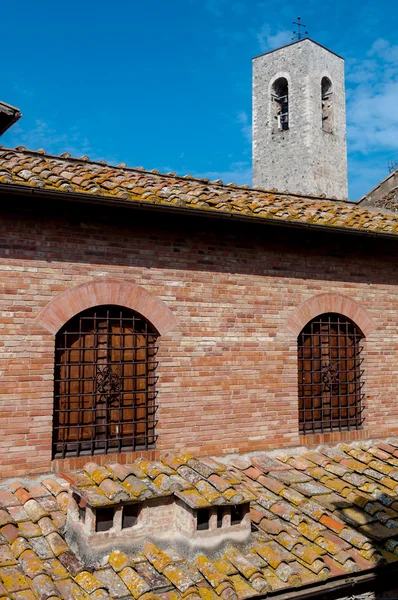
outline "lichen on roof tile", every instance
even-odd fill
[[[97,482],[91,477],[97,468],[72,473],[66,477],[79,494],[96,494],[104,488],[111,494],[120,486],[132,502],[142,500],[147,490],[152,498],[155,490],[166,490],[166,495],[183,493],[195,508],[212,505],[195,487],[198,483],[202,491],[214,490],[213,506],[217,506],[217,498],[230,489],[236,495],[246,489],[253,490],[252,511],[253,531],[244,552],[238,547],[224,549],[220,555],[183,556],[175,549],[165,549],[147,541],[141,553],[114,549],[103,562],[88,570],[70,548],[64,536],[67,482],[55,475],[46,476],[41,482],[11,482],[5,495],[0,495],[0,581],[9,595],[30,593],[32,600],[36,600],[40,590],[57,591],[58,598],[116,598],[150,600],[158,597],[164,600],[197,599],[206,600],[244,598],[279,590],[292,591],[296,587],[316,583],[335,576],[355,575],[386,562],[398,561],[398,504],[390,462],[398,448],[398,441],[388,440],[384,448],[377,443],[343,444],[336,448],[322,447],[315,452],[303,450],[299,457],[288,452],[255,456],[252,468],[246,457],[238,457],[218,468],[216,460],[172,458],[165,466],[169,473],[160,472],[159,464],[129,465],[106,465],[96,474]],[[2,578],[12,573],[20,583],[19,591],[7,590]],[[138,496],[128,492],[123,484],[129,480],[137,486]],[[172,481],[189,487],[179,491],[170,485]]]
[[[167,206],[172,210],[173,206],[196,210],[235,214],[256,219],[274,220],[291,224],[310,224],[323,227],[373,233],[398,235],[398,218],[395,214],[382,212],[351,203],[263,190],[239,187],[187,177],[179,177],[174,174],[163,175],[155,171],[148,172],[137,168],[115,167],[93,162],[86,157],[72,158],[65,153],[57,157],[29,151],[22,147],[14,149],[0,149],[0,183],[5,186],[18,186],[22,189],[32,188],[56,192],[63,195],[86,194],[97,196],[99,202],[114,197],[132,205],[137,201]]]

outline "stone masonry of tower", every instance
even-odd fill
[[[309,39],[307,38],[257,57],[253,61],[253,186],[284,191],[341,199],[347,199],[346,111],[345,106],[344,59]],[[280,78],[285,78],[288,83],[289,107],[289,129],[285,131],[276,129],[271,97],[273,85]],[[323,130],[322,123],[321,80],[326,76],[332,83],[332,103],[333,117],[331,133]]]

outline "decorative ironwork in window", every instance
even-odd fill
[[[355,429],[359,428],[363,421],[362,414],[363,386],[362,377],[363,373],[362,364],[363,335],[357,326],[344,316],[330,313],[318,316],[307,324],[298,337],[298,384],[299,406],[299,428],[301,433],[314,433]]]
[[[143,317],[130,310],[114,306],[100,306],[87,310],[72,318],[59,332],[56,337],[55,368],[55,392],[53,438],[53,458],[60,458],[90,454],[99,454],[149,448],[155,444],[156,384],[156,372],[157,332]]]

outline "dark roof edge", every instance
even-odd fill
[[[272,598],[276,600],[319,600],[320,596],[324,600],[330,600],[347,596],[357,595],[369,591],[374,591],[375,587],[380,587],[384,590],[389,590],[389,585],[380,585],[389,581],[389,576],[393,578],[391,583],[396,589],[396,579],[398,572],[398,567],[397,563],[392,563],[364,571],[330,578],[323,583],[314,583],[299,587],[291,591],[282,590],[279,592],[269,592],[265,595],[254,596],[246,600],[264,600]],[[346,594],[342,594],[345,590]]]
[[[339,227],[324,225],[318,225],[305,222],[246,215],[212,209],[204,209],[188,207],[178,207],[174,205],[154,204],[140,200],[126,200],[104,196],[78,193],[74,192],[70,194],[64,192],[18,185],[13,185],[0,183],[0,194],[4,192],[10,194],[48,198],[54,198],[68,202],[96,204],[159,212],[166,212],[176,214],[203,216],[209,218],[249,222],[266,225],[325,232],[376,238],[390,239],[398,241],[398,235],[394,234],[361,229],[356,229],[349,227]]]
[[[45,152],[26,150],[28,149],[18,150],[18,148],[5,148],[0,145],[0,154],[3,152],[14,152],[28,154],[36,156],[51,158],[58,160],[88,165],[97,165],[103,168],[106,166],[112,169],[119,169],[125,171],[142,173],[156,177],[198,182],[205,186],[211,185],[212,187],[238,189],[254,192],[272,194],[276,196],[280,196],[298,198],[308,200],[315,200],[328,201],[336,204],[339,203],[346,204],[350,206],[356,206],[358,201],[351,201],[347,199],[342,199],[330,198],[308,194],[308,195],[285,191],[277,191],[270,189],[254,187],[247,185],[229,184],[221,181],[217,183],[206,178],[202,178],[189,175],[179,175],[175,173],[162,173],[157,170],[147,170],[142,167],[133,167],[114,165],[110,165],[104,161],[96,161],[73,157],[66,158],[61,155],[52,155]]]
[[[20,112],[19,108],[13,106],[2,101],[0,101],[0,113],[4,113],[9,119],[7,123],[4,127],[0,129],[0,136],[6,132],[10,127],[22,117],[22,113]]]
[[[307,37],[300,40],[297,40],[288,44],[286,44],[280,47],[270,50],[259,55],[254,56],[251,60],[254,60],[263,56],[273,53],[282,49],[285,48],[292,46],[296,44],[301,43],[307,40],[313,43],[334,55],[344,61],[345,59],[341,56],[335,52],[331,50],[325,46],[308,37]]]

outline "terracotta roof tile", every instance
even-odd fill
[[[393,437],[386,443],[356,443],[289,456],[286,452],[277,459],[263,454],[223,460],[169,457],[154,463],[140,461],[131,465],[86,466],[84,470],[67,474],[73,489],[95,501],[100,490],[106,490],[100,500],[111,504],[122,490],[121,498],[142,498],[144,493],[184,496],[195,506],[217,504],[226,492],[232,492],[231,501],[250,485],[252,500],[252,518],[254,529],[250,543],[244,550],[229,547],[212,556],[206,552],[196,558],[182,557],[172,548],[162,549],[147,541],[141,553],[114,550],[102,563],[88,570],[69,547],[64,537],[66,481],[57,476],[48,476],[26,484],[19,482],[10,484],[0,498],[0,594],[23,598],[111,598],[143,600],[192,600],[241,599],[318,582],[333,577],[341,577],[373,568],[385,562],[398,562],[398,506],[395,486],[384,484],[396,468],[390,469],[398,443]],[[343,467],[343,471],[338,475],[331,466]],[[186,489],[175,489],[183,483]]]
[[[67,152],[57,157],[47,155],[43,152],[31,152],[22,147],[14,149],[0,149],[0,183],[6,186],[18,186],[68,195],[87,194],[98,197],[99,202],[109,199],[129,203],[156,204],[171,208],[176,207],[217,213],[228,213],[233,215],[271,220],[282,223],[314,225],[332,228],[342,228],[359,232],[398,234],[398,217],[391,213],[380,212],[353,204],[320,198],[299,196],[238,186],[234,184],[226,185],[219,181],[210,182],[189,176],[179,177],[174,174],[161,175],[155,170],[149,172],[138,168],[129,169],[124,166],[109,166],[102,162],[92,162],[86,156],[74,160]]]

